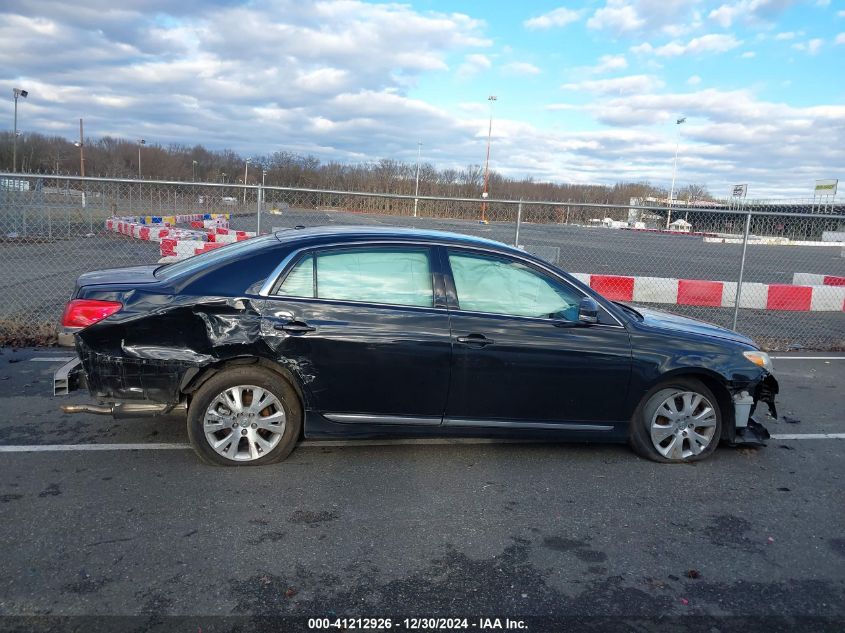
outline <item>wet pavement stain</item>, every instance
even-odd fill
[[[288,523],[315,525],[323,522],[332,521],[338,519],[339,517],[338,513],[334,511],[312,511],[296,510],[288,519]]]
[[[39,493],[39,498],[44,498],[50,496],[58,496],[62,494],[62,492],[59,483],[51,483],[46,489]]]
[[[560,537],[546,537],[543,542],[546,547],[553,550],[563,552],[571,552],[579,559],[584,562],[591,563],[598,563],[607,561],[607,555],[603,552],[597,550],[591,549],[588,542]]]

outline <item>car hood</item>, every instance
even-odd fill
[[[638,305],[634,308],[643,316],[645,324],[656,329],[687,332],[728,340],[756,347],[755,343],[749,338],[734,331],[712,324],[690,318],[668,313],[663,311],[645,308]]]
[[[155,277],[154,272],[160,265],[156,264],[154,265],[147,265],[108,269],[93,271],[84,273],[77,279],[77,287],[107,284],[137,284],[154,283],[160,281]]]

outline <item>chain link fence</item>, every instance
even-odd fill
[[[484,237],[517,245],[573,273],[606,296],[703,320],[738,330],[770,350],[798,349],[845,350],[845,206],[810,201],[695,203],[685,206],[635,201],[628,207],[573,201],[562,202],[423,197],[219,183],[204,183],[0,174],[0,247],[2,254],[0,341],[18,343],[50,338],[79,273],[97,269],[155,263],[162,257],[162,244],[154,239],[144,239],[109,228],[110,217],[152,226],[157,218],[191,231],[191,219],[227,213],[230,232],[268,232],[277,228],[324,225],[378,225],[438,229]],[[214,229],[194,228],[201,239],[213,240]]]

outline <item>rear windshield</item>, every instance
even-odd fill
[[[207,266],[211,266],[241,257],[249,252],[261,249],[269,241],[275,242],[276,238],[271,234],[234,243],[193,256],[179,262],[162,265],[153,272],[158,279],[171,279],[184,274],[189,274]]]

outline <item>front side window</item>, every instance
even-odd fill
[[[545,318],[562,318],[575,321],[578,317],[578,307],[581,297],[577,292],[564,286],[517,261],[481,255],[450,252],[449,257],[459,305],[462,310],[517,316]]]
[[[277,291],[278,295],[426,307],[433,307],[433,292],[432,277],[428,250],[396,247],[374,247],[320,252],[303,258],[290,271]]]

